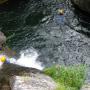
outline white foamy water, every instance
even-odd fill
[[[26,49],[28,50],[24,50],[20,52],[20,56],[21,55],[19,59],[15,62],[15,64],[26,67],[30,67],[35,68],[41,70],[44,68],[41,66],[41,62],[38,62],[36,61],[39,55],[38,54],[36,50],[34,49]]]

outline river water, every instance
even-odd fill
[[[68,0],[67,1],[59,2],[59,0],[23,0],[15,1],[13,0],[13,2],[10,1],[4,5],[3,4],[0,8],[0,28],[2,32],[4,32],[7,37],[7,43],[9,47],[15,51],[16,51],[17,54],[20,54],[20,56],[18,60],[17,60],[19,65],[19,63],[22,65],[26,63],[27,64],[23,66],[34,67],[40,69],[46,66],[50,66],[54,64],[62,64],[66,65],[81,64],[87,63],[85,64],[90,64],[90,39],[89,41],[90,33],[90,19],[89,15],[84,16],[86,15],[83,14],[79,12],[81,11],[75,9]],[[61,8],[63,7],[65,11],[65,13],[62,17],[57,14],[57,9]]]

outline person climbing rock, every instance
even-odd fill
[[[60,25],[60,29],[63,29],[61,28],[63,24],[64,26],[65,14],[65,5],[63,2],[61,4],[60,2],[57,6],[56,13],[54,16],[54,20],[56,24]]]
[[[64,8],[59,8],[57,11],[57,13],[54,18],[55,22],[60,25],[63,25],[64,24],[64,20],[65,14],[64,16],[65,13]]]

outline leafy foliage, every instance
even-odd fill
[[[79,65],[75,66],[66,66],[68,67],[64,66],[53,66],[49,68],[44,69],[45,74],[46,74],[50,76],[58,83],[59,83],[58,86],[57,90],[79,90],[82,85],[84,82],[86,74],[86,66],[84,65]]]

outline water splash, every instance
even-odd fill
[[[21,50],[20,55],[21,55],[19,59],[17,60],[15,64],[21,65],[22,66],[35,68],[41,70],[44,68],[41,66],[41,62],[38,62],[36,61],[39,55],[38,54],[36,50],[34,49],[27,49],[22,51]]]

